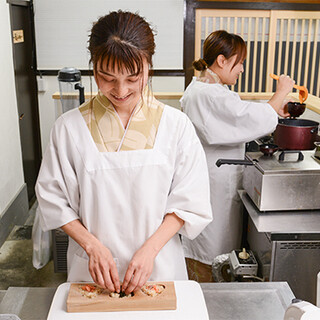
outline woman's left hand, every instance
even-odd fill
[[[146,243],[135,253],[130,262],[123,281],[122,287],[122,291],[125,291],[125,294],[128,294],[132,292],[141,288],[147,281],[151,275],[153,270],[154,260],[156,256],[155,251],[149,246]]]
[[[161,224],[154,234],[148,239],[146,241],[139,250],[136,251],[130,262],[124,278],[122,286],[122,290],[127,294],[131,293],[132,291],[140,289],[147,281],[151,275],[153,270],[154,260],[162,248],[180,229],[184,225],[184,221],[180,218],[173,212],[166,214]]]
[[[293,101],[291,100],[285,100],[282,104],[281,108],[279,109],[278,114],[279,115],[284,118],[286,118],[290,116],[290,112],[289,114],[287,104],[289,101]]]

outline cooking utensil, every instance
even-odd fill
[[[307,99],[308,95],[308,91],[306,87],[297,85],[293,85],[293,87],[298,90],[299,90],[299,99],[300,103],[302,103]],[[280,79],[279,78],[279,76],[272,74],[270,74],[270,77],[276,80]]]
[[[317,139],[319,123],[315,121],[303,119],[291,119],[279,119],[278,124],[274,133],[274,141],[281,149],[294,150],[311,150],[315,148],[314,143]]]
[[[231,165],[244,165],[253,166],[255,163],[253,161],[245,159],[244,160],[234,159],[218,159],[216,162],[216,166],[219,167],[222,165],[226,164]]]
[[[251,166],[255,166],[260,160],[253,158],[247,158],[247,157],[244,159],[218,159],[216,162],[216,166],[219,167],[226,164],[229,165],[240,165]],[[285,154],[296,153],[298,154],[298,157],[296,161],[301,161],[305,158],[304,157],[301,151],[297,150],[282,150],[282,151],[279,155],[277,161],[282,162],[285,160]],[[253,154],[253,152],[249,152],[246,154]],[[259,158],[262,159],[265,157],[261,158],[261,155],[259,155]],[[278,151],[278,146],[276,146]]]
[[[267,157],[258,152],[247,152],[245,160],[237,160],[219,159],[216,164],[218,165],[225,164],[244,164],[243,177],[243,187],[251,199],[260,211],[304,210],[320,209],[320,160],[314,157],[314,151],[303,151],[285,150],[282,152],[277,152],[273,157]]]
[[[298,117],[303,114],[306,108],[306,104],[302,103],[294,102],[288,102],[285,107],[290,115],[290,117],[294,118]]]
[[[261,152],[266,156],[272,156],[275,152],[279,150],[279,146],[275,144],[261,144],[259,147]]]

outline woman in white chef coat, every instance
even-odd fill
[[[89,49],[95,77],[99,90],[97,96],[79,107],[64,114],[57,120],[52,130],[49,145],[44,156],[36,186],[36,190],[40,213],[40,222],[44,231],[61,227],[70,237],[68,252],[68,281],[93,281],[102,287],[119,293],[122,280],[122,290],[128,293],[142,287],[147,280],[171,280],[188,279],[179,233],[191,239],[196,237],[212,219],[210,203],[209,186],[205,154],[191,122],[185,114],[156,100],[148,84],[148,74],[155,48],[154,35],[148,23],[138,15],[129,12],[117,11],[100,18],[93,26],[89,40]]]
[[[212,281],[211,265],[215,257],[221,254],[230,252],[234,249],[239,249],[241,242],[242,227],[241,204],[237,192],[241,188],[242,166],[230,166],[215,167],[216,160],[220,158],[244,159],[245,143],[273,132],[278,122],[278,115],[286,117],[290,115],[284,111],[284,100],[293,87],[294,81],[288,77],[283,75],[279,79],[276,92],[267,103],[262,103],[242,101],[237,93],[230,90],[227,86],[236,84],[239,74],[243,72],[243,63],[246,56],[246,46],[242,38],[221,29],[210,34],[205,41],[203,47],[203,58],[193,62],[194,69],[201,71],[200,77],[193,80],[186,90],[181,100],[182,109],[189,116],[195,127],[205,151],[209,170],[211,195],[211,202],[214,219],[196,239],[192,240],[184,238],[183,240],[187,262],[189,277],[199,281]]]

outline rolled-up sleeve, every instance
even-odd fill
[[[219,96],[212,96],[210,95],[206,97],[208,99],[206,108],[207,113],[203,122],[203,126],[202,130],[207,144],[237,144],[247,142],[258,138],[274,131],[278,122],[278,115],[268,102],[259,102],[245,101],[241,100],[237,93],[226,90]]]
[[[58,228],[76,219],[79,219],[78,213],[79,203],[79,190],[75,170],[70,156],[71,150],[68,141],[67,134],[67,130],[63,124],[63,119],[58,119],[51,132],[50,141],[43,158],[35,189],[40,210],[40,222],[41,228],[45,231]]]
[[[212,220],[212,214],[210,202],[209,181],[207,165],[205,155],[202,147],[191,122],[185,116],[185,126],[179,143],[176,160],[173,180],[167,203],[167,213],[173,212],[184,221],[184,226],[180,229],[180,233],[190,239],[194,239]]]

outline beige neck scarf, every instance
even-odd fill
[[[198,79],[198,81],[201,81],[207,83],[215,83],[222,84],[222,83],[218,75],[209,68],[208,68],[204,71],[203,71]]]
[[[100,152],[112,152],[147,149],[152,149],[154,145],[157,132],[160,122],[164,106],[164,104],[156,100],[147,85],[143,92],[142,97],[134,109],[126,128],[123,125],[116,110],[111,103],[100,91],[95,97],[79,107],[79,109],[88,127],[94,141],[97,147]]]

